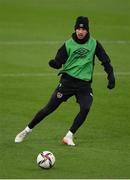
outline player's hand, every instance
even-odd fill
[[[49,64],[51,67],[55,67],[55,63],[56,64],[54,60],[50,60],[49,63]]]
[[[49,61],[49,66],[53,68],[57,69],[61,68],[62,64],[61,64],[57,61],[52,59],[52,60]]]
[[[110,73],[108,76],[108,83],[107,88],[109,89],[113,89],[115,86],[115,78],[113,73]]]

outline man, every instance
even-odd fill
[[[75,146],[73,139],[74,135],[78,129],[84,122],[87,116],[93,101],[93,95],[91,86],[94,66],[95,54],[101,62],[104,67],[105,72],[107,73],[108,83],[108,88],[112,90],[115,86],[115,79],[112,66],[109,58],[101,44],[96,40],[90,36],[89,27],[89,21],[87,17],[79,16],[81,17],[77,17],[76,22],[74,27],[75,31],[70,39],[66,41],[63,45],[58,51],[56,55],[55,59],[49,61],[49,65],[53,68],[59,69],[63,66],[62,70],[58,73],[62,75],[61,76],[59,84],[53,93],[47,105],[36,114],[35,116],[25,129],[16,136],[15,140],[16,144],[22,142],[26,136],[30,133],[35,126],[48,115],[54,111],[64,101],[65,101],[72,96],[75,96],[77,103],[79,104],[80,110],[73,122],[72,125],[66,135],[63,139],[63,143],[71,146]]]

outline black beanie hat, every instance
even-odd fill
[[[83,16],[79,16],[79,18],[78,16],[76,20],[75,27],[74,26],[75,30],[79,28],[83,28],[87,30],[88,32],[89,30],[89,22],[88,18]]]

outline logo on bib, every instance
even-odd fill
[[[76,58],[80,58],[78,57],[82,58],[86,57],[88,52],[89,52],[89,50],[85,48],[80,48],[76,50],[73,52],[73,53]]]

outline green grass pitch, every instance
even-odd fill
[[[16,179],[20,178],[35,179],[92,179],[108,179],[130,178],[130,81],[130,63],[129,59],[130,45],[130,0],[32,0],[0,0],[0,179]],[[111,91],[106,88],[107,84],[106,75],[99,61],[96,59],[94,79],[92,86],[94,93],[94,102],[87,120],[79,130],[75,136],[75,143],[78,145],[74,148],[64,146],[61,141],[71,124],[79,109],[73,96],[67,103],[62,104],[57,111],[56,111],[35,127],[33,131],[27,139],[22,144],[15,144],[14,139],[17,133],[25,127],[39,109],[45,105],[54,89],[57,85],[59,80],[57,76],[58,71],[49,68],[48,61],[55,56],[55,53],[65,40],[69,38],[73,30],[75,18],[80,15],[88,16],[90,20],[90,27],[91,35],[102,42],[111,59],[115,70],[116,80],[116,88]],[[43,170],[38,167],[36,163],[36,158],[39,152],[44,150],[48,150],[53,152],[56,157],[56,165],[50,170]]]

